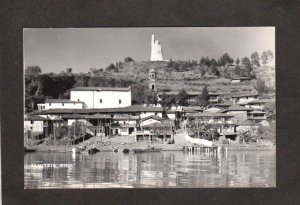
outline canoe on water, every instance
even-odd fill
[[[155,148],[153,147],[151,148],[147,148],[141,149],[143,148],[138,149],[134,149],[132,150],[136,153],[147,152],[159,152],[163,149],[159,148]]]
[[[24,147],[24,152],[34,152],[38,150],[35,148]]]

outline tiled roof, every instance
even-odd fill
[[[154,119],[158,121],[164,121],[165,119],[161,117],[153,115],[149,116],[146,117],[141,119],[141,121],[145,121],[149,119]]]
[[[236,94],[232,96],[232,98],[245,97],[259,96],[258,95],[258,93],[238,93],[240,94]]]
[[[185,115],[188,117],[233,117],[233,115],[226,114],[217,112],[203,112],[201,113],[193,113]]]
[[[247,103],[249,104],[258,104],[270,102],[273,100],[271,99],[264,99],[260,100],[254,100]]]
[[[44,110],[34,113],[43,114],[70,114],[74,113],[81,114],[87,114],[106,113],[131,113],[150,112],[161,112],[163,111],[162,107],[153,107],[135,106],[127,106],[129,107],[115,108],[111,108],[91,109],[52,109]]]
[[[46,99],[45,103],[84,103],[81,101],[72,101],[68,99]]]
[[[126,88],[122,87],[75,87],[77,88],[72,88],[71,91],[129,91],[132,89],[129,87]]]
[[[25,115],[24,119],[27,121],[41,121],[48,120],[46,118],[36,115]]]
[[[247,108],[239,105],[232,105],[232,106],[221,112],[236,111],[252,111],[255,109],[251,108]]]

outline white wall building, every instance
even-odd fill
[[[43,104],[38,104],[38,110],[58,109],[81,109],[85,108],[84,103],[85,102],[77,101],[73,101],[66,99],[46,99],[45,103]]]
[[[79,87],[71,89],[70,95],[71,97],[71,101],[85,102],[84,103],[86,107],[87,108],[115,108],[131,106],[131,91],[130,87],[128,88],[121,88],[115,87],[111,88],[107,87]]]

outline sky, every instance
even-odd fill
[[[24,56],[24,67],[35,65],[39,65],[43,73],[54,72],[60,72],[69,68],[73,68],[73,72],[87,72],[92,68],[105,68],[111,63],[122,61],[127,57],[131,57],[136,61],[146,61],[150,60],[150,50],[151,34],[155,34],[155,39],[159,40],[163,48],[164,59],[181,60],[200,60],[202,56],[218,59],[222,55],[227,52],[233,59],[246,57],[250,57],[251,53],[256,51],[260,54],[269,49],[275,53],[275,27],[142,27],[138,28],[25,28],[23,32],[24,44],[23,42]]]

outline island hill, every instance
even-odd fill
[[[275,91],[275,71],[274,67],[265,65],[258,67],[252,67],[252,74],[248,77],[243,73],[245,69],[243,65],[238,65],[232,64],[224,66],[208,66],[192,61],[150,62],[151,61],[135,62],[130,58],[126,58],[123,62],[119,62],[111,64],[104,69],[91,68],[89,72],[85,73],[73,73],[71,68],[58,74],[52,73],[41,73],[39,66],[29,66],[25,74],[25,104],[26,110],[31,111],[37,108],[37,104],[43,102],[48,98],[59,99],[69,99],[69,89],[76,87],[131,87],[133,104],[142,104],[147,103],[147,93],[149,89],[149,70],[154,69],[156,73],[156,87],[159,92],[178,92],[181,90],[202,92],[205,84],[210,92],[214,92],[228,94],[247,92],[258,92],[268,98],[272,97]],[[242,82],[233,84],[233,80],[241,78]]]
[[[274,67],[268,66],[252,66],[250,70],[244,65],[227,64],[222,66],[205,64],[194,61],[168,61],[152,62],[148,61],[136,62],[131,58],[127,58],[122,62],[111,64],[106,69],[92,69],[87,73],[72,73],[72,68],[58,74],[51,73],[42,74],[38,67],[33,66],[26,69],[25,74],[27,116],[25,118],[25,124],[28,129],[27,136],[32,139],[39,139],[38,143],[54,145],[47,140],[68,139],[66,143],[70,145],[88,144],[91,137],[101,133],[105,136],[121,135],[123,128],[112,127],[114,123],[127,125],[125,135],[131,136],[136,135],[128,140],[132,143],[138,143],[130,146],[139,147],[138,141],[145,141],[167,140],[168,144],[175,141],[176,149],[181,149],[187,138],[190,143],[196,138],[205,136],[205,140],[214,141],[219,139],[220,134],[226,139],[242,139],[248,142],[257,141],[261,139],[275,140],[274,77]],[[52,109],[36,111],[38,104],[44,106],[45,102],[51,105],[51,98],[58,99],[70,99],[70,92],[78,87],[94,87],[117,88],[129,88],[130,92],[132,105],[140,105],[126,108],[100,109]],[[197,96],[202,96],[205,89],[209,96],[203,105],[203,98],[198,105],[198,100],[188,100],[188,96],[184,96],[186,101],[180,105],[176,96],[183,90],[188,93],[195,92]],[[32,126],[27,123],[36,121],[45,123],[49,128],[40,130],[41,134],[33,137]],[[149,93],[161,94],[157,100],[158,107],[154,107],[149,100]],[[171,93],[175,100],[169,105],[162,104],[163,96]],[[124,142],[124,138],[110,138],[109,143],[114,143],[120,147]],[[65,120],[67,122],[66,131],[54,131],[56,126],[63,126]],[[151,72],[155,73],[155,87],[150,87]],[[192,129],[187,130],[183,122],[192,125]],[[199,124],[205,127],[201,130],[194,130]],[[77,124],[78,120],[86,120],[85,124]],[[210,101],[216,93],[220,98]],[[210,121],[222,123],[216,127]],[[88,130],[83,132],[82,126]],[[126,124],[131,120],[131,125]],[[239,133],[237,128],[242,128]],[[274,108],[269,105],[270,101]],[[143,121],[147,122],[142,126]],[[242,99],[247,99],[245,103]],[[105,140],[101,136],[101,141]],[[154,127],[149,126],[151,123]]]

